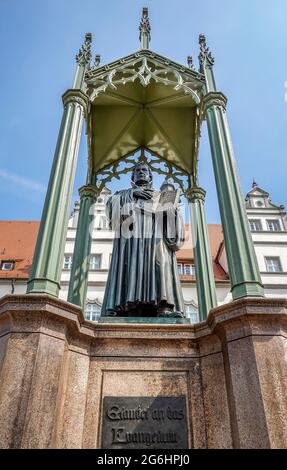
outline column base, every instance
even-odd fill
[[[93,323],[85,320],[79,307],[50,296],[29,294],[21,296],[7,296],[0,299],[0,448],[102,448],[129,449],[130,441],[122,443],[127,431],[132,427],[133,438],[138,440],[143,424],[148,437],[166,432],[173,433],[173,443],[184,442],[185,448],[287,448],[287,377],[286,362],[287,340],[287,301],[282,299],[245,299],[212,309],[206,321],[196,325],[186,324]],[[120,406],[123,402],[127,410],[137,409],[142,402],[146,408],[144,421],[135,417],[133,421],[123,418],[111,422],[105,406]],[[147,449],[180,447],[158,447],[148,442],[133,441],[133,448]],[[162,397],[162,404],[155,410],[149,411],[148,402],[160,401]],[[115,429],[116,442],[108,446],[111,437],[110,425]]]
[[[43,278],[36,278],[28,281],[27,288],[27,294],[34,294],[38,293],[43,294],[48,294],[53,296],[58,297],[60,289],[60,284],[57,282],[49,279]]]
[[[246,297],[256,297],[263,298],[264,296],[264,288],[262,284],[257,282],[251,281],[249,282],[245,282],[238,284],[234,285],[231,290],[232,294],[233,300],[237,300]]]

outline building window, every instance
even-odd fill
[[[85,313],[85,319],[91,321],[98,321],[101,314],[101,307],[98,305],[94,303],[88,303],[86,304]]]
[[[90,260],[89,269],[92,270],[97,270],[101,269],[101,263],[102,255],[100,254],[95,254],[90,256]]]
[[[195,266],[191,264],[184,264],[184,274],[186,275],[190,275],[194,276],[195,274]]]
[[[269,231],[281,231],[280,223],[278,219],[277,221],[276,219],[274,220],[267,220],[267,227]]]
[[[279,257],[265,257],[265,260],[267,272],[282,272],[282,268],[281,264],[280,259]]]
[[[1,264],[1,270],[6,271],[10,271],[14,269],[15,262],[13,261],[2,261]]]
[[[65,255],[64,258],[64,269],[70,270],[72,267],[72,255]]]
[[[253,231],[262,231],[262,227],[261,222],[260,220],[249,220],[250,230]]]
[[[186,318],[189,318],[192,324],[197,323],[200,321],[199,318],[199,313],[197,309],[194,305],[187,305],[186,303],[185,308],[185,312]]]
[[[183,265],[181,264],[177,264],[178,274],[181,275],[183,274]]]

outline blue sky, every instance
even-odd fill
[[[0,90],[2,109],[0,117],[0,219],[13,219],[31,220],[40,219],[62,113],[61,95],[71,86],[75,69],[75,56],[83,40],[85,32],[93,32],[93,53],[101,53],[103,64],[121,57],[139,48],[138,29],[142,6],[149,6],[152,34],[150,48],[174,60],[185,64],[187,55],[192,54],[196,63],[198,54],[198,35],[203,32],[216,59],[215,68],[217,86],[229,99],[228,114],[243,194],[250,190],[253,177],[262,188],[270,192],[273,202],[279,204],[286,204],[287,146],[287,0],[242,0],[234,2],[227,0],[206,0],[202,2],[191,0],[105,0],[0,0],[0,37],[1,61]],[[206,211],[209,224],[220,222],[207,133],[204,125],[200,151],[200,182],[207,191]],[[82,139],[74,194],[77,198],[77,188],[84,184],[86,173],[86,143]]]

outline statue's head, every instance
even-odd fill
[[[137,185],[145,185],[152,182],[152,173],[148,165],[144,162],[139,162],[135,167],[132,174],[132,182],[136,184]]]

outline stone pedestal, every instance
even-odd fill
[[[7,296],[0,300],[0,448],[101,448],[103,397],[186,397],[187,408],[188,448],[287,448],[287,347],[286,322],[287,304],[286,300],[244,299],[212,310],[206,322],[197,325],[179,324],[142,324],[108,323],[94,324],[84,320],[81,310],[73,305],[46,295],[31,295],[24,296]]]

